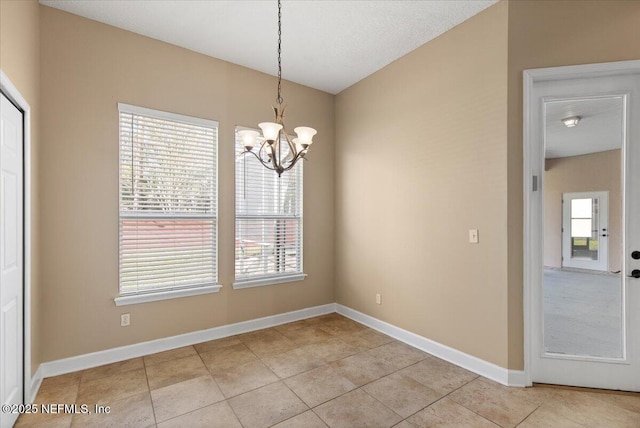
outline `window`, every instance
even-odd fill
[[[218,290],[217,281],[217,122],[119,104],[120,142],[119,265],[120,300],[116,299],[116,304],[127,304],[126,296],[137,296],[150,293],[167,292],[169,297],[194,294],[193,289],[202,288],[209,292]],[[159,298],[135,299],[131,302],[155,300]]]
[[[240,288],[299,280],[304,278],[302,271],[302,236],[303,218],[302,214],[303,176],[302,161],[292,169],[283,173],[281,177],[264,167],[254,156],[248,154],[236,157],[236,208],[235,253],[235,279],[234,288]],[[236,128],[236,153],[241,153],[243,149],[237,133],[241,128]]]

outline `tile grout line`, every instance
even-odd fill
[[[283,380],[289,379],[296,376],[301,375],[322,367],[327,367],[334,371],[334,368],[330,364],[330,363],[351,357],[351,356],[366,352],[381,346],[383,346],[388,343],[386,343],[366,349],[333,361],[329,362],[319,359],[324,363],[320,366],[289,376],[285,378],[280,378],[280,380],[288,390],[290,390],[303,404],[307,406],[307,410],[301,413],[292,416],[271,426],[274,426],[278,424],[294,418],[305,412],[309,411],[313,412],[326,426],[327,422],[313,409],[317,409],[320,406],[345,395],[354,391],[361,388],[349,381],[349,382],[353,384],[355,388],[338,395],[318,404],[313,407],[310,406]],[[327,341],[318,341],[310,344],[299,346],[290,350],[277,354],[269,355],[269,357],[282,354],[297,349],[302,349],[308,346]],[[344,344],[349,344],[340,337],[330,332],[326,332],[332,336],[331,338],[339,341]],[[256,355],[259,359],[264,362],[261,357]],[[286,337],[285,333],[279,332],[281,334]],[[382,403],[381,403],[386,409],[388,407]],[[279,377],[275,372],[273,373]],[[364,390],[362,391],[366,394]],[[391,411],[395,414],[397,413]],[[293,340],[288,338],[286,339]],[[249,346],[245,344],[247,347]]]
[[[453,399],[450,400],[473,413],[482,418],[499,427],[503,427],[500,424],[487,418],[476,411]],[[463,388],[469,384],[477,380],[482,378],[482,376],[478,375],[476,377],[463,385],[455,389],[447,394],[446,397]]]
[[[310,410],[325,426],[329,427],[328,423],[314,410],[316,408],[311,408]]]
[[[516,423],[516,427],[520,426],[522,424],[528,419],[545,404],[550,400],[556,395],[554,391],[554,394],[546,400],[545,400],[539,405],[521,421],[517,424]],[[587,426],[583,424],[564,417],[561,417],[580,426],[586,427]]]
[[[254,391],[263,387],[271,385],[282,381],[277,374],[272,371],[270,367],[266,364],[263,361],[240,337],[242,335],[236,335],[241,344],[243,344],[257,359],[259,361],[275,376],[279,380],[272,382],[268,383],[259,387],[252,389],[230,397],[226,397],[215,378],[215,376],[204,362],[200,356],[200,354],[198,351],[198,355],[207,369],[216,384],[220,390],[224,398],[223,402],[224,401],[228,406],[242,427],[246,428],[240,419],[235,410],[229,402],[230,399]],[[247,364],[252,363],[248,362]]]
[[[400,368],[388,374],[359,386],[355,385],[348,378],[344,378],[354,385],[355,388],[333,397],[312,407],[310,406],[289,387],[283,380],[304,374],[321,367],[327,367],[333,370],[336,370],[330,364],[338,361],[371,351],[394,342],[400,342],[396,340],[391,340],[389,342],[374,346],[329,362],[323,361],[323,365],[309,370],[304,371],[286,378],[281,379],[287,388],[289,388],[308,408],[310,410],[326,424],[327,422],[314,410],[329,402],[355,391],[359,389],[368,396],[372,398],[394,414],[401,418],[404,418],[374,397],[361,388],[382,378],[393,374],[399,371],[417,364],[427,358],[425,358],[408,366]],[[342,337],[329,332],[333,338],[341,342],[341,343],[349,345]],[[301,346],[294,349],[300,349],[314,344],[313,342],[312,344]],[[295,415],[285,420],[287,420],[299,415]],[[366,326],[362,326],[366,329],[370,329]],[[401,419],[400,423],[405,419]],[[358,334],[358,332],[353,333],[354,334]],[[322,343],[322,341],[317,342],[318,343]],[[352,320],[350,321],[358,323]]]
[[[394,414],[401,418],[401,419],[398,423],[402,422],[405,418],[401,415],[396,412],[374,396],[373,396],[365,391],[362,387],[360,387],[356,389],[358,389],[379,403],[385,408],[389,410]]]
[[[100,381],[111,377],[123,374],[140,369],[140,368],[136,369],[130,369],[120,372],[109,375],[104,376],[94,379],[84,380],[84,373],[92,369],[80,370],[80,378],[78,382],[78,391],[75,402],[78,404],[78,399],[80,395],[80,386],[83,384],[90,383],[94,381]],[[152,407],[152,412],[154,412],[154,425],[156,422],[155,417],[155,413],[153,408],[153,404],[151,400],[150,391],[148,380],[146,372],[146,367],[144,364],[144,360],[142,359],[143,366],[142,369],[144,372],[145,378]],[[140,394],[133,394],[121,397],[121,398],[114,400],[115,402],[120,401]],[[78,414],[75,412],[72,416],[70,426],[72,426],[75,419]],[[141,356],[136,358],[142,358]],[[114,364],[119,364],[117,363],[111,363]]]
[[[240,425],[244,428],[247,428],[242,422],[234,409],[228,401],[229,400],[225,398],[224,402],[231,410],[231,411]]]
[[[145,375],[145,378],[147,385],[149,396],[150,401],[155,425],[157,426],[158,422],[155,409],[155,405],[154,404],[149,381],[147,371],[147,364],[144,359],[144,357],[142,357],[143,367]]]
[[[364,390],[362,388],[383,378],[391,375],[399,371],[411,366],[412,365],[402,368],[383,376],[379,378],[358,386],[352,382],[347,378],[341,375],[344,378],[355,386],[355,388],[340,394],[318,404],[311,408],[311,410],[315,409],[329,402],[341,397],[354,391],[360,389],[366,394],[370,396],[387,408],[389,407],[382,403],[374,397],[369,394]],[[366,352],[367,350],[355,354],[342,358],[345,359],[358,354]],[[336,370],[328,363],[324,365],[334,370]],[[394,414],[398,414],[397,413],[389,408]],[[343,360],[339,359],[337,360],[331,362]],[[309,371],[301,373],[300,374],[306,373]],[[414,363],[413,365],[418,363]],[[397,416],[403,417],[399,415]]]
[[[155,416],[155,407],[153,407],[153,399],[152,402],[152,406],[154,410],[154,417],[156,420],[156,424],[166,422],[195,412],[203,409],[207,407],[215,405],[223,402],[229,407],[236,418],[240,424],[244,427],[241,422],[239,418],[223,393],[213,374],[207,365],[202,358],[200,352],[198,352],[194,345],[189,345],[193,347],[196,354],[201,361],[210,377],[220,392],[223,398],[219,401],[202,406],[185,413],[180,414],[161,422],[158,422]],[[178,382],[167,386],[175,385],[182,382]],[[190,379],[185,381],[195,379],[198,377]],[[180,359],[180,358],[176,358],[172,360]],[[180,357],[185,358],[187,357]],[[145,367],[146,369],[146,362]],[[150,394],[151,396],[151,389]]]
[[[479,378],[481,376],[477,376],[471,380],[445,394],[433,402],[421,409],[415,412],[408,416],[403,420],[405,420],[430,407],[441,401],[446,398],[447,398],[456,391],[464,387]],[[473,410],[454,400],[450,399],[451,401],[475,414],[485,420],[495,425],[500,427],[501,425],[487,418]],[[425,386],[425,385],[418,381],[420,383]]]
[[[253,353],[256,357],[278,380],[261,386],[252,390],[244,392],[241,394],[236,395],[236,397],[244,394],[250,392],[254,391],[263,387],[271,385],[280,382],[302,402],[307,408],[304,412],[291,416],[291,417],[270,426],[273,426],[295,417],[311,409],[304,400],[295,393],[284,381],[285,378],[280,378],[277,373],[274,372],[263,359],[240,338],[238,338],[245,346],[249,351]],[[269,357],[286,353],[294,349],[299,349],[302,347],[297,347],[280,353],[269,355],[265,355],[265,357]],[[231,405],[229,406],[232,410],[240,422],[243,427],[244,426],[235,412],[235,411]],[[276,329],[282,336],[286,338],[287,337],[284,334]],[[287,338],[288,340],[292,339]]]
[[[223,398],[222,400],[208,405],[192,411],[200,410],[206,407],[214,405],[223,402],[229,407],[236,418],[240,424],[244,427],[241,422],[239,418],[232,407],[227,401],[227,399],[224,394],[213,374],[210,370],[208,366],[201,357],[201,353],[194,347],[194,349],[202,362],[212,380],[220,392]],[[187,414],[192,412],[188,412]]]
[[[474,373],[475,377],[462,385],[454,389],[428,405],[414,413],[403,419],[405,420],[425,409],[435,404],[445,398],[446,398],[454,392],[460,389],[474,381],[483,377]],[[361,388],[378,380],[396,373],[400,371],[416,365],[420,363],[430,357],[440,359],[424,351],[417,350],[424,353],[428,356],[427,357],[417,362],[403,368],[401,368],[382,377],[378,379],[369,382],[359,387]],[[497,426],[501,426],[501,425],[481,415],[475,411],[454,400],[452,401],[468,410],[487,421]],[[430,386],[425,385],[421,382],[417,382],[428,388]],[[410,345],[407,345],[414,349],[418,349]],[[351,321],[358,322],[353,320]],[[367,392],[363,390],[365,393]]]
[[[516,424],[516,427],[523,423],[526,420],[532,415],[549,400],[556,395],[555,392],[548,398],[549,399],[544,400],[531,412],[524,417],[521,421]],[[581,425],[583,424],[578,424]]]
[[[516,424],[515,427],[517,427],[521,425],[522,424],[534,414],[544,403],[542,403],[537,407],[530,413],[524,417],[521,421]]]
[[[279,381],[282,381],[278,375],[268,366],[258,354],[239,338],[239,339],[252,354],[256,357],[258,361],[264,365],[277,379],[276,381],[267,383],[267,384],[261,386],[244,392],[240,394],[235,395],[234,397],[244,394],[248,392],[254,391],[261,388],[265,386],[271,385]],[[252,363],[250,362],[248,363],[244,363],[247,364]],[[284,351],[287,352],[289,351]]]
[[[271,425],[269,426],[271,427],[296,417],[308,411],[312,410],[310,406],[299,396],[285,383],[281,381],[283,385],[299,399],[307,408],[307,409],[302,412],[292,416],[288,418]]]
[[[460,388],[476,379],[477,377],[457,388],[453,390],[421,409],[405,418],[400,415],[391,409],[375,397],[372,396],[365,391],[363,387],[373,383],[381,379],[399,372],[400,371],[418,364],[426,359],[426,358],[404,367],[400,368],[381,377],[370,381],[359,386],[354,384],[355,388],[338,395],[318,404],[310,409],[325,423],[327,423],[314,411],[319,407],[329,402],[337,399],[359,389],[360,390],[378,402],[384,407],[390,410],[394,414],[403,419],[397,423],[399,423],[430,406]],[[339,361],[380,347],[393,342],[388,342],[388,343],[380,345],[334,361]],[[427,388],[429,387],[420,382],[416,381]],[[334,368],[327,364],[327,366],[333,369]]]
[[[78,405],[78,398],[80,394],[80,388],[82,381],[82,372],[78,381],[78,387],[76,397],[74,401],[76,405],[77,403]],[[69,428],[70,428],[73,426],[73,422],[76,416],[77,415],[73,414],[70,421]],[[85,370],[81,371],[84,372],[84,371]]]

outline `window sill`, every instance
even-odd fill
[[[163,291],[140,294],[134,294],[119,296],[114,299],[116,306],[121,306],[137,304],[163,300],[213,293],[218,292],[222,287],[219,285],[209,285],[205,286],[197,287]]]
[[[250,280],[243,280],[234,282],[232,286],[234,290],[239,289],[249,288],[277,284],[291,282],[304,280],[307,276],[307,274],[302,273],[298,274],[284,276],[272,277],[260,279]]]

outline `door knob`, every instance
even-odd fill
[[[635,260],[639,260],[640,258],[640,251],[636,251],[638,250],[631,252],[631,257]]]
[[[640,278],[640,269],[634,269],[631,273],[630,277],[636,278]]]

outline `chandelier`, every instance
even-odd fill
[[[278,0],[278,80],[276,104],[273,108],[275,116],[275,122],[263,122],[258,125],[262,131],[262,143],[259,145],[260,132],[252,130],[244,130],[238,131],[244,150],[241,155],[251,154],[257,158],[260,163],[268,169],[275,171],[280,178],[282,173],[293,168],[299,160],[304,158],[309,148],[313,142],[312,138],[318,132],[314,129],[306,126],[297,127],[293,130],[297,134],[297,138],[291,138],[284,128],[284,113],[286,108],[283,104],[283,99],[281,95],[281,77],[282,73],[281,56],[281,0]],[[254,150],[258,144],[260,149]]]

